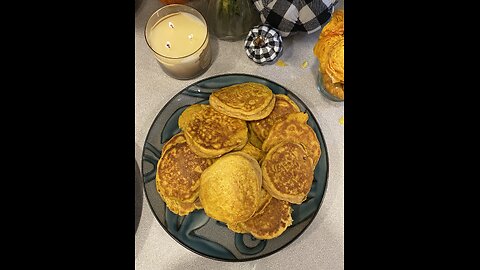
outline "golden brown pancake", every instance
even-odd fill
[[[280,121],[285,119],[287,115],[291,113],[300,112],[299,108],[288,96],[281,94],[276,94],[275,104],[274,108],[270,114],[266,118],[259,120],[249,122],[249,127],[260,140],[263,141],[266,139],[271,129],[276,122]]]
[[[272,197],[264,188],[262,188],[259,197],[260,195],[260,200],[254,215],[249,219],[256,217],[254,216],[261,214],[270,201],[271,201]],[[232,224],[227,224],[227,227],[231,230],[237,233],[245,233],[249,232],[244,228],[243,224],[245,223],[241,222],[240,223]]]
[[[162,198],[172,212],[182,215],[187,214],[195,209],[194,203],[198,197],[201,173],[209,166],[213,163],[213,160],[199,157],[188,146],[183,133],[179,133],[171,138],[169,141],[164,144],[161,157],[157,164],[156,181],[156,187]]]
[[[253,216],[260,202],[260,196],[262,181],[262,176],[260,167],[255,159],[249,155],[241,152],[233,152],[220,157],[217,161],[204,171],[201,176],[201,183],[199,196],[206,215],[227,224],[235,224],[246,220]]]
[[[292,209],[289,203],[285,201],[272,198],[268,203],[262,212],[248,220],[241,225],[241,229],[250,233],[258,239],[271,239],[279,236],[291,225],[293,221],[291,215]]]
[[[183,131],[188,144],[194,153],[201,157],[208,158],[218,157],[233,150],[238,150],[244,147],[248,140],[248,129],[245,121],[225,115],[217,111],[208,105],[200,105],[190,110],[186,109],[179,118],[179,125]]]
[[[209,101],[211,106],[218,111],[229,116],[248,121],[261,119],[267,117],[273,109],[275,104],[275,97],[270,89],[266,86],[259,83],[250,82],[246,83],[237,84],[222,88],[213,92],[210,96]]]
[[[184,130],[187,126],[188,123],[193,119],[195,114],[200,111],[206,108],[207,108],[208,105],[202,104],[194,104],[192,105],[191,105],[184,110],[180,116],[178,121],[178,125],[181,130]]]
[[[262,150],[267,153],[268,153],[270,149],[279,144],[286,141],[300,143],[305,146],[308,156],[312,158],[315,167],[320,157],[321,153],[320,145],[317,136],[311,127],[307,124],[308,116],[306,113],[301,112],[297,113],[289,114],[285,120],[276,123],[273,127],[267,138],[262,145]]]
[[[247,143],[240,151],[245,153],[248,154],[254,158],[259,162],[260,162],[265,155],[265,153],[261,150],[252,145],[250,142],[247,142]]]
[[[169,139],[163,146],[161,150],[161,156],[163,156],[165,152],[178,144],[185,142],[185,138],[182,132],[180,132]]]
[[[313,179],[313,171],[314,167],[312,159],[308,156],[304,146],[298,143],[288,142],[284,142],[272,148],[267,154],[262,164],[263,186],[274,198],[287,201],[296,204],[300,204],[305,200],[308,193],[310,191]]]

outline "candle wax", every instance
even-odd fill
[[[153,50],[159,54],[166,57],[175,58],[184,57],[193,53],[201,47],[207,35],[207,27],[200,19],[191,14],[184,12],[178,12],[176,13],[170,14],[161,19],[151,30],[149,39]]]

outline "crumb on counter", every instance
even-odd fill
[[[279,60],[275,63],[277,66],[284,67],[288,65],[282,60]]]

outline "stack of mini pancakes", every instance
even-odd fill
[[[203,208],[208,216],[224,223],[234,232],[251,234],[259,239],[269,239],[279,236],[292,224],[291,209],[290,204],[301,204],[306,198],[313,182],[313,172],[321,154],[319,142],[314,131],[307,123],[308,115],[302,112],[294,102],[285,95],[274,94],[266,85],[250,82],[225,87],[213,92],[209,99],[209,105],[195,104],[188,107],[181,115],[178,122],[181,132],[170,139],[163,147],[161,157],[157,165],[156,183],[158,192],[170,210],[179,215],[186,215],[194,210]]]
[[[333,13],[330,21],[325,25],[313,50],[319,61],[319,71],[322,77],[324,88],[331,94],[344,101],[344,10],[338,10]]]

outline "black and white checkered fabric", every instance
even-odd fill
[[[244,46],[247,56],[255,62],[259,64],[264,64],[275,61],[281,53],[283,48],[282,43],[282,38],[277,31],[270,27],[266,25],[259,25],[252,28],[249,32],[245,40]],[[263,43],[264,44],[259,45],[256,42],[257,38],[261,38]]]
[[[310,34],[319,30],[328,22],[330,18],[337,0],[253,0],[256,8],[260,13],[261,20],[264,24],[268,24],[277,29],[284,38],[294,32],[306,32]]]

